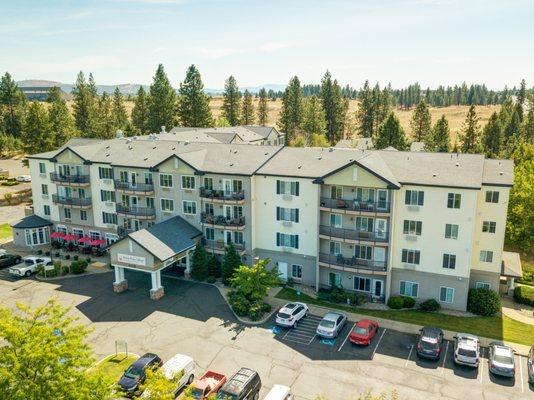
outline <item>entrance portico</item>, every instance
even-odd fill
[[[201,237],[201,232],[179,216],[176,216],[146,229],[139,230],[129,234],[110,246],[111,263],[115,270],[115,279],[113,286],[115,292],[119,293],[128,289],[128,283],[125,277],[125,269],[144,272],[150,275],[151,282],[150,297],[154,299],[160,299],[164,294],[164,289],[161,282],[161,271],[185,260],[186,268],[186,273],[190,273],[190,255],[194,250]]]

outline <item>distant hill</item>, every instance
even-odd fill
[[[247,87],[241,87],[239,88],[242,93],[246,90],[252,93],[256,94],[264,87],[267,91],[272,90],[276,92],[285,90],[286,85],[280,84],[266,84],[264,85],[255,86]],[[223,93],[224,89],[205,88],[205,92],[210,95],[219,95]]]

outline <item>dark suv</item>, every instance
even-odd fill
[[[258,400],[261,387],[261,380],[257,372],[248,368],[243,367],[228,380],[218,393],[216,399],[219,400]]]
[[[146,370],[150,368],[155,369],[159,368],[162,364],[161,358],[155,354],[151,353],[146,353],[130,365],[124,373],[118,383],[119,387],[124,391],[127,396],[131,397],[139,392],[139,386],[146,380]]]
[[[433,327],[425,327],[421,329],[416,348],[416,352],[419,357],[424,358],[436,360],[440,358],[441,348],[443,340],[443,333],[441,329]]]

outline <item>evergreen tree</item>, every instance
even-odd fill
[[[103,139],[112,139],[115,135],[115,129],[114,120],[112,112],[112,103],[111,99],[108,94],[104,92],[98,101],[97,106],[97,119],[95,128],[94,133],[95,133],[95,137]]]
[[[135,128],[142,134],[146,134],[150,132],[148,125],[149,105],[149,101],[148,96],[145,91],[143,87],[141,86],[138,91],[136,97],[134,101],[134,105],[132,111],[132,123]]]
[[[204,86],[199,72],[195,65],[191,65],[188,69],[184,81],[180,84],[179,95],[178,116],[182,126],[191,127],[210,127],[214,123],[212,114],[209,105],[209,97],[204,92]]]
[[[313,136],[315,135],[324,136],[326,132],[326,127],[325,114],[320,100],[314,95],[304,100],[303,105],[303,114],[301,126],[301,129],[305,136],[306,143],[311,146],[313,141],[319,140]],[[328,140],[326,140],[327,144]]]
[[[126,130],[129,124],[127,112],[124,103],[123,97],[118,87],[116,87],[114,93],[112,103],[112,115],[113,123],[115,131],[119,129],[123,131]]]
[[[520,84],[520,88],[517,95],[517,100],[518,104],[522,106],[523,105],[525,104],[526,96],[526,82],[523,78]]]
[[[290,81],[284,92],[282,99],[282,108],[280,112],[279,124],[282,130],[286,134],[285,143],[290,143],[295,137],[302,121],[302,91],[299,78],[295,75]]]
[[[255,116],[253,101],[253,97],[251,93],[247,90],[245,90],[243,98],[242,111],[242,116],[241,121],[242,125],[253,125]]]
[[[215,255],[211,254],[212,255],[208,255],[208,259],[207,263],[208,267],[208,276],[211,276],[217,278],[221,277],[221,264],[220,262]]]
[[[369,82],[366,80],[364,85],[359,94],[359,106],[358,110],[356,114],[356,118],[358,126],[358,131],[361,137],[373,137],[374,111],[374,105],[372,93],[369,87]]]
[[[7,134],[17,138],[21,138],[24,122],[24,118],[27,106],[26,98],[7,71],[0,81],[0,120],[1,126],[0,130]]]
[[[523,131],[523,137],[525,142],[530,144],[534,143],[534,107],[533,105],[530,109],[524,124]]]
[[[339,141],[343,136],[343,126],[344,118],[343,111],[344,109],[343,104],[343,100],[341,96],[341,90],[337,82],[332,80],[331,73],[327,71],[321,81],[320,97],[322,101],[322,105],[324,112],[326,124],[326,136],[329,141],[333,143]]]
[[[92,96],[95,98],[98,96],[98,90],[96,85],[95,80],[92,73],[89,73],[88,84],[88,89]]]
[[[241,109],[240,102],[241,104],[241,92],[240,92],[235,79],[232,75],[225,82],[225,88],[223,94],[222,116],[225,117],[231,126],[236,126],[240,124],[241,117],[240,113]]]
[[[459,135],[461,146],[461,151],[465,153],[474,153],[478,150],[479,140],[479,119],[476,113],[475,106],[471,105],[467,114],[466,119],[463,125],[462,130],[462,134]]]
[[[517,105],[513,110],[509,120],[504,129],[504,135],[505,141],[511,140],[519,135],[521,130],[522,114],[521,106]]]
[[[425,148],[429,151],[440,152],[449,152],[450,148],[450,131],[448,122],[444,114],[436,123],[433,128],[431,132],[427,137]]]
[[[392,111],[387,118],[381,125],[378,131],[378,134],[375,141],[375,148],[379,149],[383,149],[389,146],[391,146],[398,150],[404,150],[408,147],[406,138],[405,133],[398,119]]]
[[[222,279],[224,284],[230,284],[230,279],[234,274],[235,270],[242,264],[241,258],[237,252],[233,243],[230,243],[227,248],[225,253],[223,257],[221,268]]]
[[[483,138],[482,140],[485,153],[488,157],[495,157],[499,156],[501,149],[501,144],[502,128],[500,120],[498,115],[495,111],[490,117],[486,125],[483,130]]]
[[[422,142],[426,141],[431,131],[431,117],[427,103],[423,99],[415,109],[410,123],[412,131],[412,136],[415,141]]]
[[[149,92],[147,126],[149,132],[159,132],[163,125],[167,129],[172,129],[176,124],[177,120],[176,116],[177,106],[177,98],[175,90],[171,85],[161,63],[157,69]]]
[[[268,121],[268,99],[266,90],[263,87],[259,92],[258,116],[258,124],[262,126],[263,126],[267,125]]]
[[[50,104],[48,111],[48,118],[50,123],[50,127],[53,138],[53,148],[57,148],[66,143],[69,139],[75,135],[74,122],[64,98],[62,97],[60,89],[57,87],[52,87],[49,92],[47,100]]]
[[[24,131],[23,137],[26,150],[31,153],[47,151],[52,150],[54,144],[49,120],[47,112],[44,107],[40,102],[35,101],[30,103],[27,116],[25,120]]]
[[[79,71],[76,82],[72,90],[73,98],[73,109],[75,121],[75,126],[82,135],[87,137],[94,136],[96,109],[96,103],[94,95],[92,93],[93,89],[90,88],[85,79],[83,72]]]
[[[196,280],[201,281],[205,280],[208,276],[208,255],[203,245],[199,244],[195,247],[192,257],[191,262],[191,277]]]

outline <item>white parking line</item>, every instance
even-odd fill
[[[521,390],[523,394],[524,392],[524,388],[523,373],[522,362],[522,357],[520,356],[518,356],[519,360],[520,370]]]
[[[318,335],[314,335],[310,341],[309,340],[308,345],[311,344],[316,337]]]
[[[409,361],[410,361],[410,358],[414,347],[413,343],[410,347],[410,349],[407,359],[405,363],[405,367],[407,366]]]
[[[480,383],[484,382],[483,381],[483,368],[485,363],[484,354],[484,348],[481,349],[481,354],[479,366],[480,366],[479,370],[480,376]]]
[[[352,327],[350,329],[343,342],[341,346],[339,347],[338,352],[341,351],[342,347],[343,347],[347,340],[350,335],[350,334],[356,325],[356,323],[354,323]]]
[[[442,368],[441,373],[442,374],[443,374],[445,369],[444,368],[444,367],[446,360],[449,344],[448,340],[446,346],[446,347],[443,360],[441,367]]]
[[[384,329],[374,349],[372,354],[371,359],[374,359],[374,356],[381,341],[383,337],[387,330],[388,329]]]

